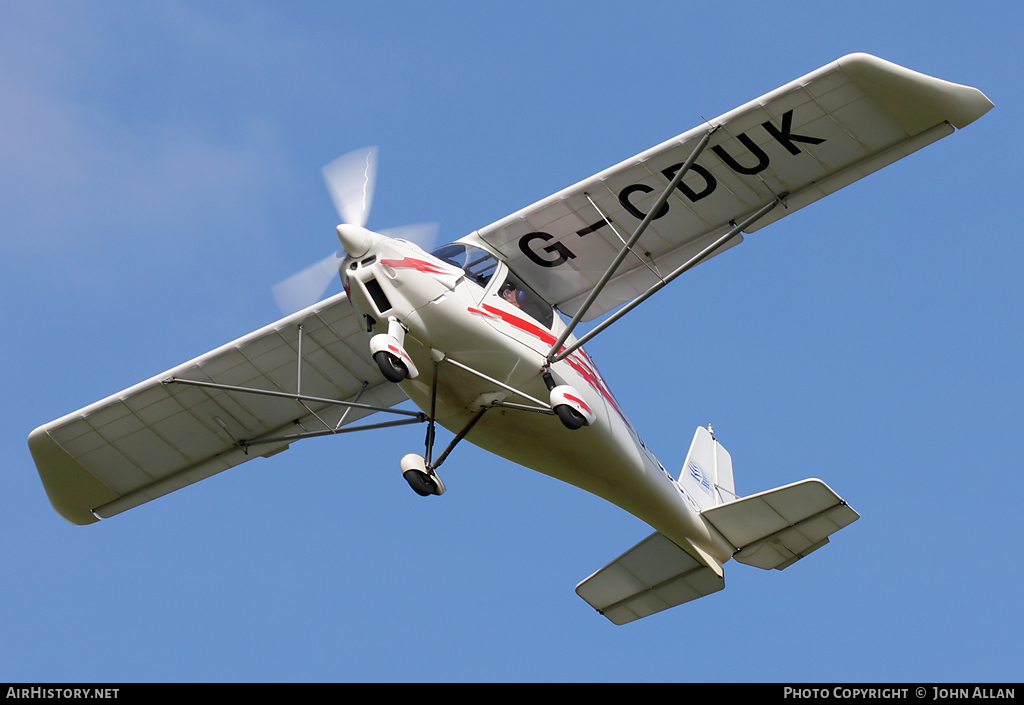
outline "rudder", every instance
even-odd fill
[[[737,498],[735,489],[731,456],[715,438],[710,424],[706,427],[697,427],[691,445],[683,465],[678,482],[696,502],[702,511],[733,500]]]

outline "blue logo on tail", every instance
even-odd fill
[[[705,474],[700,466],[692,459],[687,463],[687,468],[691,477],[701,488],[705,492],[710,495],[713,495],[712,484],[711,480]]]

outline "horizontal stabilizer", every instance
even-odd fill
[[[724,579],[660,533],[656,532],[577,585],[576,593],[615,624],[621,625],[724,589]]]
[[[810,479],[750,496],[703,511],[702,516],[738,550],[733,557],[739,562],[761,568],[782,570],[827,543],[829,536],[858,519],[860,515],[822,481],[815,479]]]

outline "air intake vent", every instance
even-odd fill
[[[377,280],[372,277],[365,282],[365,287],[378,311],[382,314],[390,310],[392,306]]]

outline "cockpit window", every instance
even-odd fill
[[[520,309],[550,330],[554,315],[553,307],[545,301],[531,289],[524,284],[515,274],[509,272],[505,280],[498,290],[498,296],[513,306]]]
[[[460,268],[464,270],[468,279],[485,288],[494,273],[498,263],[495,257],[482,249],[461,243],[453,243],[439,248],[431,253],[435,257],[447,263]]]

